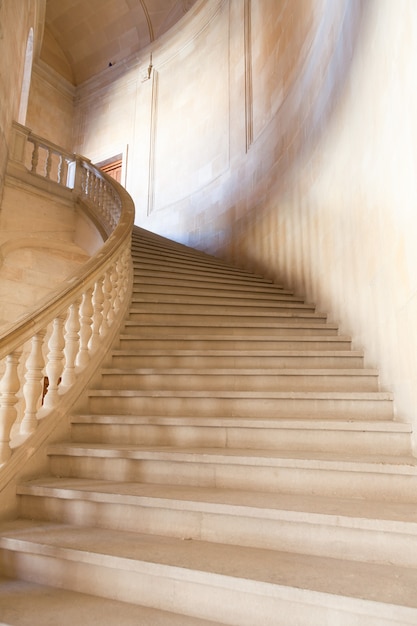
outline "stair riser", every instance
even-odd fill
[[[237,285],[234,281],[218,280],[202,278],[201,280],[192,276],[177,277],[170,275],[165,277],[149,272],[137,272],[134,277],[133,294],[139,294],[145,291],[154,291],[160,289],[166,289],[175,291],[175,287],[188,289],[193,293],[199,290],[211,290],[229,295],[236,293],[248,294],[252,297],[256,297],[256,294],[268,296],[282,295],[293,296],[293,292],[274,284],[248,280],[246,285],[240,281]]]
[[[133,290],[133,302],[147,300],[153,301],[157,297],[161,297],[164,299],[171,299],[171,297],[180,302],[187,301],[191,298],[203,298],[208,301],[213,299],[215,303],[223,302],[223,300],[230,300],[232,304],[240,300],[245,304],[270,303],[274,304],[277,302],[303,302],[303,299],[295,296],[287,291],[276,289],[260,289],[256,290],[251,287],[247,289],[237,287],[233,289],[220,284],[214,288],[195,285],[189,287],[185,281],[177,281],[177,285],[152,283],[150,282],[145,282]]]
[[[192,510],[188,510],[188,502],[181,508],[170,508],[169,503],[159,506],[148,504],[119,504],[76,499],[76,501],[57,497],[22,495],[20,499],[21,517],[80,526],[97,526],[124,531],[222,543],[334,558],[345,558],[349,554],[349,560],[382,563],[388,562],[399,566],[417,567],[417,544],[415,536],[396,532],[362,528],[352,528],[348,519],[346,526],[343,519],[338,521],[334,518],[328,523],[318,522],[314,524],[298,519],[295,514],[291,519],[270,519],[252,509],[249,516],[243,512],[229,513],[220,511],[212,512],[209,507],[194,505]],[[238,536],[236,532],[237,524],[239,528]]]
[[[168,484],[233,489],[241,489],[276,493],[306,495],[335,496],[342,498],[370,498],[390,502],[417,502],[417,493],[411,492],[414,484],[412,477],[393,474],[386,474],[378,472],[361,472],[303,467],[240,465],[236,463],[225,464],[213,462],[182,461],[138,459],[84,456],[50,455],[50,466],[53,474],[59,476],[134,482],[138,481],[150,484]]]
[[[291,301],[274,301],[270,303],[261,301],[257,303],[249,302],[239,299],[232,300],[224,298],[214,298],[210,299],[193,296],[185,297],[181,299],[174,296],[168,296],[164,297],[159,294],[147,297],[136,298],[131,307],[132,311],[136,309],[141,313],[155,313],[166,312],[167,314],[184,313],[200,314],[231,315],[240,313],[257,316],[268,316],[278,315],[282,312],[284,313],[299,312],[313,314],[315,313],[315,307]],[[325,321],[326,316],[322,314],[321,318]]]
[[[172,416],[230,416],[253,417],[321,418],[372,419],[391,419],[393,415],[393,409],[391,401],[315,399],[317,400],[287,398],[283,399],[234,398],[204,397],[176,397],[140,396],[126,397],[116,396],[89,396],[89,412],[97,414],[103,412],[110,414]]]
[[[305,624],[316,626],[339,624],[346,626],[391,626],[398,612],[398,623],[403,626],[415,624],[415,612],[351,600],[338,603],[324,594],[264,584],[214,575],[204,575],[205,583],[199,574],[195,575],[167,566],[144,566],[141,572],[132,570],[129,563],[114,563],[111,559],[105,564],[86,563],[53,556],[52,557],[3,549],[0,553],[0,565],[8,576],[114,599],[214,621],[228,626],[298,626]]]
[[[109,373],[103,372],[99,389],[123,389],[185,391],[191,390],[226,391],[230,390],[237,391],[348,391],[369,392],[378,390],[378,376],[333,375],[315,375],[311,374],[295,375],[275,374],[277,375],[260,374],[246,375],[210,374],[205,372],[200,375],[188,373],[180,374],[149,374]]]
[[[278,450],[285,451],[311,452],[315,451],[341,453],[374,454],[376,450],[381,454],[410,454],[410,439],[407,433],[360,432],[321,430],[317,431],[298,429],[282,429],[231,427],[179,426],[98,424],[86,424],[72,423],[72,440],[76,442],[116,444],[132,444],[156,446],[205,447]]]
[[[148,312],[140,308],[130,313],[127,319],[132,322],[146,323],[155,325],[159,324],[171,326],[175,325],[204,326],[223,326],[228,327],[237,325],[273,328],[283,322],[294,321],[322,325],[326,323],[325,318],[317,317],[309,317],[309,314],[295,310],[281,310],[271,314],[257,311],[253,314],[247,308],[235,307],[234,311],[226,311],[221,306],[216,310],[209,310],[213,308],[203,306],[194,312],[194,305],[179,307],[168,305],[161,303],[155,307],[155,312]],[[337,330],[329,326],[332,331]]]
[[[164,266],[156,262],[136,261],[133,264],[135,274],[139,275],[143,272],[150,272],[156,276],[174,275],[176,277],[182,277],[191,275],[195,278],[213,278],[216,280],[221,280],[226,279],[234,281],[236,283],[246,282],[250,283],[253,279],[252,275],[242,272],[237,272],[232,269],[224,269],[220,267],[207,267],[203,264],[177,263]]]
[[[153,319],[148,323],[140,320],[134,321],[130,320],[125,323],[126,333],[143,337],[150,337],[155,340],[168,339],[181,335],[181,337],[194,339],[200,336],[202,340],[209,338],[210,343],[216,339],[244,339],[273,344],[279,341],[283,341],[284,345],[291,344],[291,338],[300,341],[305,337],[323,338],[332,344],[331,339],[337,336],[337,330],[320,323],[288,318],[279,322],[277,321],[253,323],[246,319],[244,326],[238,326],[231,320],[227,323],[220,319],[216,322],[216,318],[214,317],[207,322],[194,317],[191,324],[189,320],[182,320],[181,324],[173,324],[171,319],[157,325]],[[349,342],[342,342],[340,338],[333,341],[333,346],[342,343],[345,347]]]
[[[255,353],[253,357],[247,355],[225,356],[209,356],[201,354],[194,356],[180,356],[168,354],[158,356],[134,354],[128,355],[113,355],[111,363],[112,367],[118,368],[133,369],[145,367],[154,368],[203,368],[207,369],[214,368],[258,368],[263,367],[266,373],[269,368],[279,368],[296,369],[300,368],[319,369],[335,368],[340,369],[355,369],[363,367],[363,358],[347,356],[324,356],[316,357],[307,355],[303,356],[265,356],[257,357]]]
[[[133,285],[134,289],[140,290],[142,284],[185,284],[192,286],[207,286],[211,287],[221,285],[221,290],[229,286],[233,289],[257,289],[278,290],[279,292],[290,293],[277,285],[249,278],[236,278],[224,276],[218,276],[200,273],[201,274],[180,273],[175,271],[163,270],[156,271],[155,269],[136,269],[134,274]]]
[[[298,339],[286,340],[285,337],[272,339],[266,335],[263,340],[243,339],[233,339],[232,333],[223,337],[219,334],[217,339],[207,339],[207,335],[202,335],[201,339],[196,338],[195,328],[192,333],[193,338],[186,334],[177,339],[152,335],[147,337],[143,334],[142,329],[137,328],[137,338],[132,336],[128,338],[120,337],[119,348],[123,350],[131,350],[146,351],[151,349],[180,350],[195,350],[202,351],[206,350],[269,351],[282,350],[286,351],[297,350],[305,351],[312,350],[345,351],[350,349],[350,342],[323,338],[310,340],[302,338]],[[128,330],[130,335],[134,335],[135,328],[130,326]],[[309,337],[308,333],[303,333],[303,337]],[[247,335],[253,336],[252,332]]]

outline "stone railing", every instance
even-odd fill
[[[81,269],[48,295],[35,309],[12,325],[0,337],[0,466],[9,463],[28,436],[38,430],[41,423],[50,422],[49,430],[53,429],[53,420],[59,418],[78,397],[110,346],[127,309],[132,281],[130,245],[134,214],[133,203],[124,189],[81,157],[67,153],[56,146],[31,134],[25,127],[15,124],[9,170],[15,178],[20,174],[26,182],[45,179],[49,191],[63,187],[70,189],[78,210],[85,211],[101,231],[104,242],[98,252],[85,263]],[[47,437],[46,430],[41,437]]]

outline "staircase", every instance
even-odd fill
[[[410,426],[394,421],[392,395],[379,390],[378,372],[364,368],[363,357],[325,316],[285,289],[214,258],[136,228],[133,235],[134,285],[130,314],[108,362],[72,422],[72,441],[52,445],[49,450],[51,475],[19,486],[21,517],[1,527],[0,558],[4,578],[0,583],[0,621],[5,624],[150,624],[158,626],[226,624],[238,626],[375,626],[417,624],[417,467],[411,452]]]

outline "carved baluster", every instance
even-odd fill
[[[61,153],[59,156],[59,160],[57,174],[57,182],[63,186],[67,186],[68,170],[68,161]]]
[[[92,288],[89,288],[83,295],[83,297],[80,308],[80,348],[77,356],[76,365],[82,368],[86,366],[90,358],[88,347],[89,342],[92,332],[92,317],[94,310],[92,304]]]
[[[119,295],[119,276],[118,272],[117,261],[113,266],[111,277],[112,285],[113,289],[112,290],[112,305],[114,310],[115,316],[120,308]]]
[[[39,159],[39,145],[37,142],[33,142],[33,149],[31,161],[31,173],[36,173],[37,168]]]
[[[76,367],[75,369],[76,358],[79,350],[80,340],[79,334],[80,326],[79,316],[80,300],[79,300],[69,306],[69,313],[66,325],[65,344],[64,352],[65,360],[65,365],[62,377],[61,385],[64,387],[69,387],[73,385],[76,379]]]
[[[42,351],[46,330],[42,330],[32,337],[30,354],[26,362],[26,366],[25,383],[23,387],[23,394],[25,401],[25,411],[24,416],[20,425],[20,432],[23,434],[28,434],[34,431],[37,426],[37,413],[40,407],[43,389],[43,382],[44,378],[43,373],[44,364],[44,359]]]
[[[58,388],[61,381],[63,370],[64,348],[65,344],[64,335],[64,329],[65,315],[60,315],[53,320],[52,327],[52,333],[48,343],[49,352],[47,358],[46,371],[46,375],[48,379],[48,389],[44,401],[44,406],[49,409],[53,408],[57,403],[59,399]]]
[[[100,344],[101,329],[103,322],[103,305],[104,301],[103,286],[103,280],[101,279],[96,282],[93,293],[93,307],[94,311],[93,316],[92,334],[89,343],[89,348],[92,352],[96,350]]]
[[[10,440],[10,433],[17,416],[16,404],[18,400],[17,395],[20,388],[20,382],[18,374],[18,366],[20,357],[22,353],[22,349],[17,349],[6,357],[5,362],[5,371],[0,384],[0,464],[4,463],[11,457]]]
[[[51,149],[47,148],[46,147],[47,156],[46,154],[45,169],[45,178],[49,180],[52,166],[52,153]]]
[[[114,317],[112,304],[111,300],[112,288],[110,271],[106,271],[103,282],[103,292],[104,296],[103,311],[103,330],[106,329],[107,330],[112,324]]]

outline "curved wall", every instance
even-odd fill
[[[411,113],[416,110],[417,7],[413,0],[281,0],[199,0],[184,20],[152,48],[154,69],[150,80],[146,80],[149,50],[82,85],[77,94],[75,148],[97,162],[122,151],[126,158],[126,184],[136,203],[138,224],[264,273],[306,295],[341,325],[341,331],[351,334],[357,347],[365,347],[368,365],[379,366],[384,388],[394,389],[399,419],[415,422],[417,401],[417,253],[416,122]]]
[[[45,8],[45,0],[3,0],[0,4],[0,54],[1,64],[0,87],[0,202],[2,196],[6,166],[8,157],[10,133],[12,120],[18,120],[28,36],[32,27],[34,32],[34,49],[38,50],[42,34],[40,26]]]

